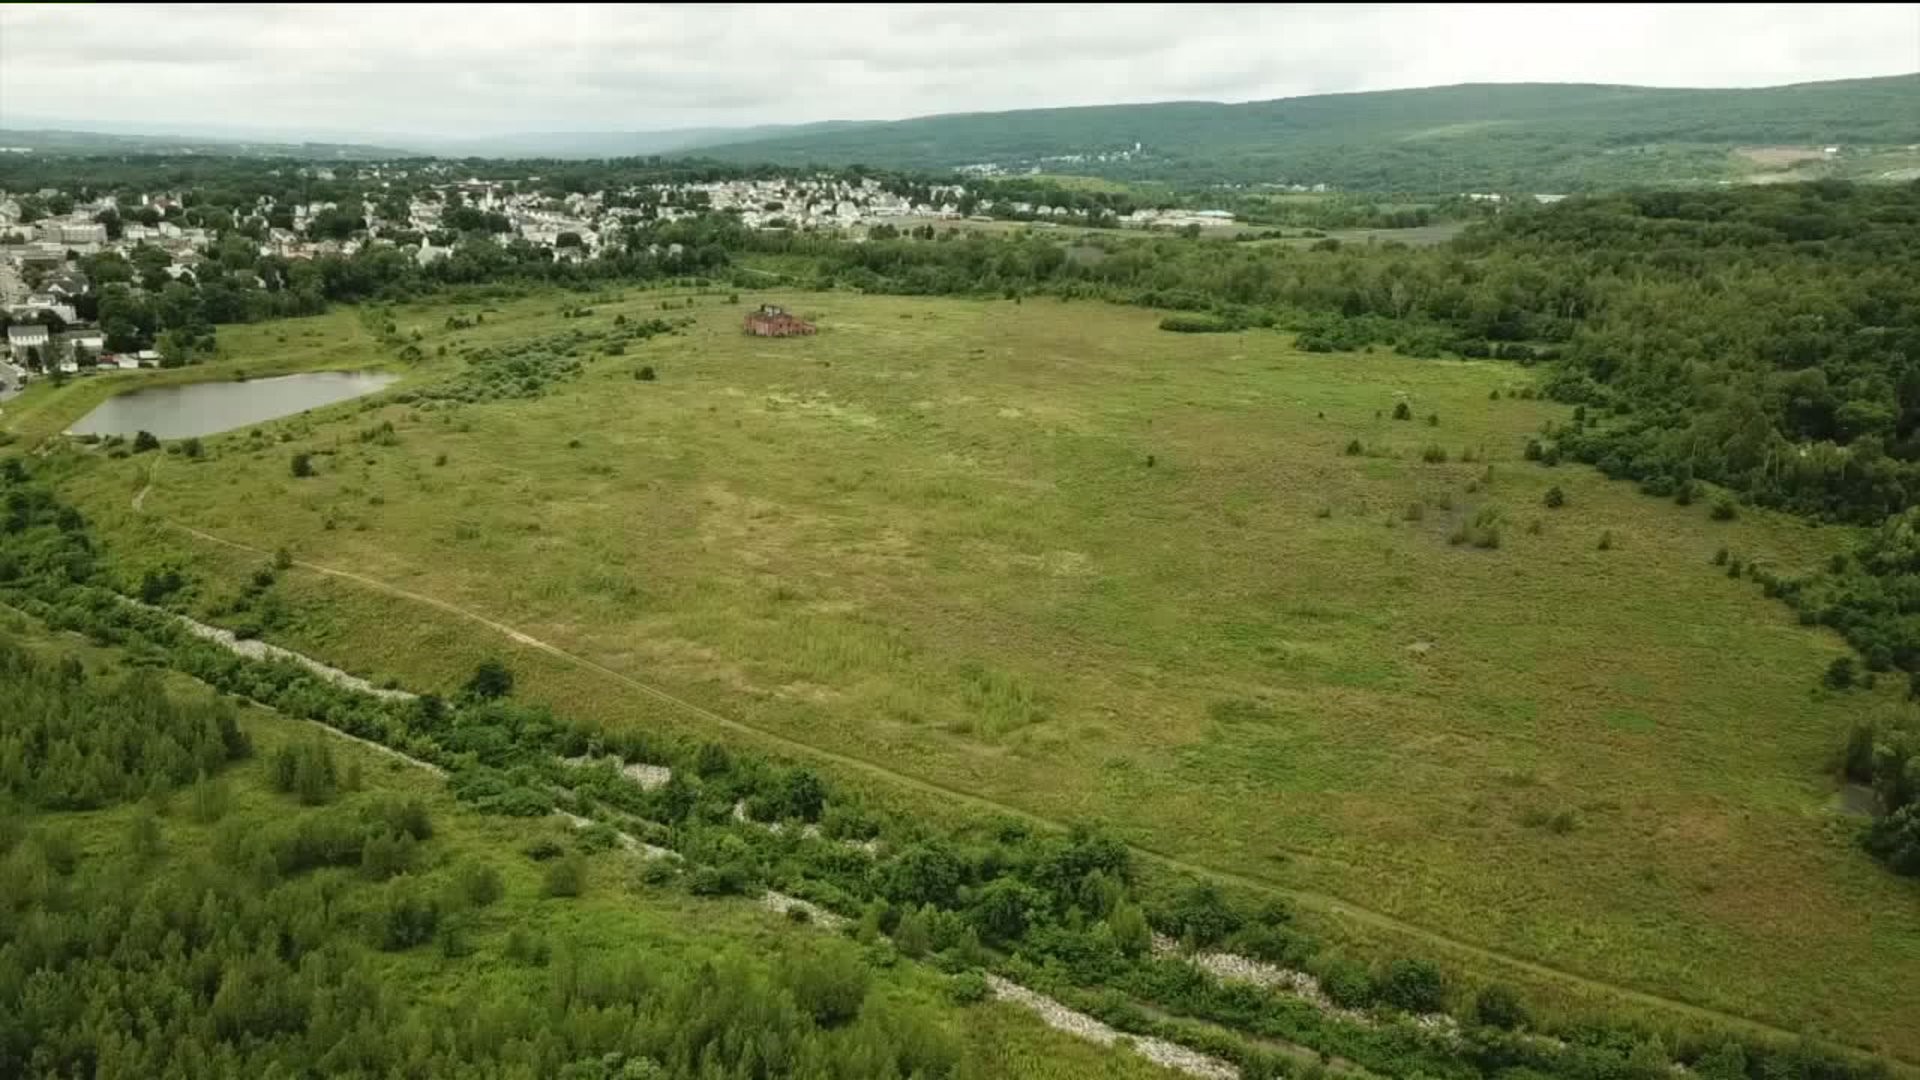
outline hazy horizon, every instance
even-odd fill
[[[1920,5],[1434,6],[1155,6],[1102,10],[1095,22],[1080,8],[910,5],[874,11],[803,6],[475,8],[473,18],[449,24],[442,9],[403,5],[346,11],[327,7],[0,7],[0,128],[56,127],[111,133],[277,140],[449,142],[543,133],[656,132],[846,121],[883,121],[946,113],[1182,101],[1239,102],[1475,83],[1588,83],[1731,89],[1920,72]]]

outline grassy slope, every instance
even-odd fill
[[[610,948],[639,952],[651,967],[732,950],[765,962],[789,949],[797,937],[824,932],[767,912],[752,901],[697,899],[676,888],[640,884],[633,857],[618,850],[591,855],[587,890],[579,899],[555,900],[542,895],[541,867],[519,853],[543,835],[570,846],[572,829],[556,819],[530,820],[480,816],[465,809],[444,792],[441,781],[365,747],[334,739],[330,744],[343,770],[357,764],[365,787],[344,799],[365,801],[386,793],[422,798],[432,817],[436,836],[423,847],[420,872],[433,875],[466,858],[490,864],[505,878],[505,898],[473,916],[470,956],[447,958],[434,944],[384,956],[391,988],[414,1001],[458,1000],[483,989],[492,1000],[546,999],[547,973],[503,959],[508,934],[516,928],[559,949],[598,954]],[[944,1025],[962,1040],[966,1077],[1146,1078],[1175,1076],[1123,1051],[1099,1049],[1048,1028],[1010,1004],[986,1003],[966,1008],[944,1007]],[[286,817],[310,812],[270,788],[266,767],[274,750],[287,742],[312,738],[317,727],[258,708],[242,709],[242,726],[254,743],[254,756],[221,776],[232,797],[225,817]],[[126,858],[125,839],[134,804],[93,812],[38,815],[35,823],[72,829],[84,859]],[[870,1002],[895,1001],[937,1005],[945,1001],[944,977],[922,964],[903,963],[875,971]],[[52,638],[26,618],[0,607],[0,630],[44,653],[78,655],[94,673],[114,670],[117,653],[85,647],[72,638]],[[161,822],[166,848],[174,856],[208,847],[218,824],[196,824],[185,812],[191,793],[175,797]],[[169,687],[181,696],[210,692],[186,677],[174,677]]]
[[[1756,513],[1722,524],[1571,467],[1551,471],[1517,461],[1522,441],[1558,407],[1487,395],[1528,381],[1515,366],[1295,354],[1280,335],[1164,335],[1150,313],[1101,306],[902,300],[828,295],[797,299],[827,332],[778,344],[738,335],[737,310],[708,300],[691,335],[655,340],[545,400],[426,414],[392,406],[401,446],[363,447],[356,417],[253,455],[224,439],[208,463],[166,462],[147,508],[227,536],[434,594],[760,727],[1055,818],[1097,817],[1144,845],[1258,879],[1332,892],[1465,939],[1601,978],[1913,1055],[1920,1052],[1920,1016],[1892,990],[1920,961],[1913,890],[1854,851],[1822,768],[1859,711],[1894,707],[1890,693],[1829,697],[1813,684],[1840,644],[1707,564],[1721,544],[1791,571],[1821,559],[1845,537]],[[644,724],[688,719],[439,613],[335,582],[300,583],[309,618],[283,636],[356,669],[450,687],[482,656],[508,651],[535,698]],[[251,565],[130,515],[144,461],[84,468],[72,486],[136,561],[179,552],[228,589]],[[515,340],[561,324],[553,296],[512,305],[454,340]],[[1484,504],[1505,508],[1504,546],[1492,552],[1447,544],[1453,524]],[[1485,466],[1421,463],[1426,444],[1480,450],[1495,465],[1490,489],[1468,492]],[[287,451],[340,444],[316,481],[289,478]],[[1374,419],[1402,394],[1440,426]],[[437,343],[445,308],[399,313]],[[230,348],[269,347],[275,327],[223,334]],[[657,294],[598,313],[655,314]],[[1549,484],[1568,491],[1567,509],[1539,507]],[[1538,822],[1565,811],[1575,826],[1563,834]],[[660,368],[657,384],[630,377],[641,362]]]

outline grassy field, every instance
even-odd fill
[[[1523,442],[1561,408],[1511,396],[1533,376],[1515,365],[1296,353],[1285,335],[1159,333],[1155,312],[1092,305],[769,294],[822,325],[818,337],[777,342],[744,337],[724,296],[663,313],[661,292],[594,299],[591,319],[561,321],[562,295],[495,302],[480,327],[447,331],[448,304],[395,310],[431,358],[394,392],[442,378],[464,345],[512,343],[616,317],[694,316],[695,326],[606,358],[538,400],[451,407],[353,407],[270,426],[286,439],[214,438],[205,461],[79,451],[68,482],[130,568],[180,561],[200,579],[199,606],[215,612],[259,560],[181,535],[159,519],[377,579],[484,616],[746,725],[1028,812],[1101,821],[1139,845],[1251,879],[1332,894],[1447,935],[1594,978],[1920,1058],[1920,1003],[1901,991],[1920,967],[1917,893],[1858,852],[1828,768],[1855,717],[1900,706],[1891,688],[1836,697],[1817,688],[1819,673],[1844,647],[1711,563],[1719,547],[1794,572],[1843,547],[1847,535],[1750,510],[1731,522],[1641,495],[1585,469],[1522,462]],[[699,729],[703,720],[448,613],[330,577],[290,575],[296,619],[270,636],[356,670],[426,688],[455,686],[481,657],[501,655],[522,672],[521,693],[567,711]],[[221,333],[231,363],[374,364],[383,356],[351,312]],[[1497,548],[1449,541],[1476,521],[1497,523]],[[292,451],[316,452],[320,476],[296,481],[287,467]],[[381,420],[394,424],[392,446],[358,437]],[[143,514],[128,504],[152,476]]]
[[[697,899],[682,888],[643,880],[636,857],[618,849],[587,854],[586,886],[578,897],[559,899],[544,895],[541,866],[521,853],[542,838],[573,849],[578,834],[558,818],[528,820],[476,814],[451,798],[441,780],[369,748],[326,734],[318,727],[264,709],[241,707],[239,719],[255,750],[251,758],[207,782],[219,788],[224,809],[218,821],[198,820],[192,810],[201,800],[196,788],[163,799],[82,813],[53,813],[26,817],[21,826],[64,830],[88,864],[129,859],[126,837],[132,817],[158,805],[166,858],[142,867],[146,880],[163,879],[176,864],[213,848],[223,822],[254,820],[278,823],[322,813],[272,789],[269,766],[276,750],[291,743],[324,740],[344,774],[361,776],[360,788],[341,797],[348,808],[396,795],[420,799],[431,817],[434,835],[421,849],[414,874],[438,887],[458,864],[475,862],[497,870],[505,886],[501,900],[461,917],[467,952],[455,957],[430,944],[379,956],[388,991],[407,1002],[449,1005],[483,998],[492,1007],[545,1003],[550,992],[548,968],[508,959],[513,934],[542,943],[557,955],[602,959],[617,953],[625,962],[654,973],[725,956],[763,970],[828,931],[769,912],[751,899]],[[933,1011],[960,1051],[958,1076],[984,1079],[1013,1076],[1137,1080],[1178,1076],[1119,1048],[1100,1048],[1053,1030],[1016,1006],[988,1001],[963,1008],[949,1002],[946,976],[923,964],[904,962],[874,968],[866,1008],[885,1010],[905,1004]],[[9,609],[0,607],[0,637],[46,657],[77,657],[89,672],[111,678],[124,670],[121,654],[56,636]],[[319,870],[313,876],[332,878],[331,902],[349,907],[375,891],[353,870]],[[185,676],[168,676],[168,691],[182,701],[212,693]]]

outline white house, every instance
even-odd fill
[[[47,349],[50,339],[50,334],[47,326],[36,323],[14,324],[8,327],[8,343],[12,354],[16,357],[22,357],[29,348],[43,350]]]
[[[142,364],[137,356],[126,354],[121,354],[115,357],[115,365],[121,370],[138,370]]]

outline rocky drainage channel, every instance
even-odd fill
[[[1378,1027],[1380,1022],[1370,1014],[1340,1006],[1329,997],[1314,976],[1236,954],[1215,952],[1186,952],[1169,936],[1154,934],[1151,951],[1156,956],[1183,960],[1223,981],[1241,982],[1285,992],[1304,1000],[1329,1017],[1365,1027]],[[1424,1030],[1456,1041],[1459,1035],[1459,1024],[1450,1014],[1414,1014],[1410,1021]]]
[[[1049,1026],[1103,1046],[1124,1041],[1147,1060],[1202,1080],[1239,1080],[1236,1066],[1164,1039],[1126,1035],[1092,1017],[998,975],[986,975],[993,997],[1029,1010]],[[252,660],[290,662],[341,687],[384,700],[415,700],[418,695],[402,690],[385,688],[296,652],[253,639],[242,639],[230,631],[124,597],[124,603],[173,618],[188,632]],[[1230,954],[1202,953],[1184,958],[1222,979],[1234,979],[1293,991],[1336,1016],[1371,1024],[1370,1017],[1334,1006],[1311,976]],[[816,904],[769,889],[760,898],[763,908],[782,914],[805,913],[807,921],[828,930],[842,929],[849,920]],[[671,781],[671,770],[663,766],[617,761],[620,773],[646,791]],[[442,777],[442,768],[381,744],[314,721],[323,730]],[[614,833],[621,848],[647,859],[672,857],[677,853],[642,841],[624,831]],[[786,825],[753,821],[743,801],[733,808],[736,820],[777,833]],[[1171,939],[1156,936],[1153,947],[1157,955],[1179,955],[1179,948]],[[580,830],[597,824],[592,819],[565,811],[554,812]],[[840,840],[839,845],[873,854],[878,851],[878,841]],[[585,768],[598,763],[588,756],[561,759],[568,767]],[[803,836],[821,838],[818,825],[801,826]],[[1453,1023],[1449,1017],[1421,1017],[1423,1024],[1437,1020]]]
[[[418,696],[401,690],[378,687],[368,681],[298,653],[253,639],[243,639],[225,629],[198,622],[192,618],[123,597],[123,603],[172,618],[192,635],[211,641],[241,656],[254,660],[289,662],[301,667],[339,686],[386,700],[414,700]]]

